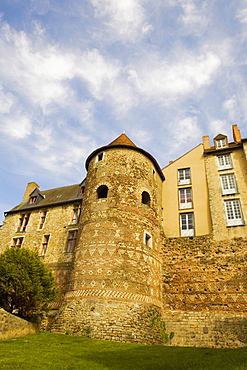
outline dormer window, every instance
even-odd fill
[[[226,139],[227,138],[224,138],[216,140],[216,146],[217,148],[221,148],[227,146]]]
[[[37,200],[37,196],[32,196],[30,199],[29,203],[32,204],[34,204]]]
[[[228,146],[228,143],[227,136],[220,134],[218,134],[214,139],[214,143],[216,148],[218,149],[223,148]]]

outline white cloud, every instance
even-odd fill
[[[17,139],[21,139],[25,138],[29,135],[31,134],[32,126],[31,120],[29,116],[25,113],[18,111],[11,115],[0,115],[0,131],[5,134],[9,136],[13,137]]]
[[[177,152],[183,148],[182,153],[186,152],[186,148],[191,149],[191,144],[195,142],[199,143],[203,134],[198,122],[197,116],[187,116],[187,117],[179,119],[176,121],[170,122],[168,126],[169,128],[169,135],[172,139],[172,144],[169,155],[173,156],[172,155]]]
[[[151,31],[153,27],[147,23],[146,20],[145,12],[142,5],[144,1],[136,0],[91,0],[92,4],[95,8],[96,17],[105,18],[105,25],[115,34],[111,34],[112,37],[116,37],[123,40],[134,41],[138,37]]]
[[[112,82],[113,82],[119,73],[119,67],[116,62],[110,60],[103,57],[97,49],[93,49],[87,51],[78,57],[75,67],[74,71],[76,75],[84,80],[88,83],[90,91],[94,95],[96,99],[100,100],[104,97],[111,87]]]
[[[225,100],[223,103],[223,108],[227,111],[229,118],[230,121],[235,121],[239,116],[237,100],[235,95],[234,95],[229,99]]]
[[[247,0],[243,0],[242,2],[241,0],[241,8],[237,11],[236,16],[242,24],[243,23],[247,23]]]
[[[15,101],[15,99],[12,93],[8,92],[4,92],[3,88],[0,84],[0,114],[7,113],[9,113],[11,108],[13,105]]]
[[[129,70],[129,80],[140,94],[144,95],[149,98],[162,99],[168,98],[182,94],[193,92],[210,83],[213,76],[219,67],[221,62],[218,56],[210,52],[206,52],[198,56],[195,54],[186,54],[178,61],[173,60],[168,63],[167,61],[154,58],[149,61],[146,60],[144,64],[138,68]]]
[[[194,0],[180,0],[179,3],[181,6],[183,10],[183,14],[179,18],[185,25],[189,25],[194,23],[198,24],[202,24],[207,20],[203,11],[206,4],[202,5],[201,2],[199,6],[198,7],[198,2],[192,1]]]
[[[214,136],[215,137],[218,133],[225,134],[228,132],[229,128],[229,123],[224,120],[217,119],[212,121],[211,120],[209,127],[210,125],[210,130],[211,132]]]
[[[64,54],[55,47],[48,45],[43,46],[34,44],[32,40],[23,32],[18,32],[11,28],[8,24],[4,23],[2,27],[2,32],[0,38],[0,49],[5,57],[0,59],[0,79],[17,91],[34,104],[39,104],[44,110],[48,108],[49,104],[55,102],[62,103],[71,93],[68,88],[64,83],[64,80],[73,78],[73,58],[69,55]]]

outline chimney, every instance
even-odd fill
[[[202,138],[203,142],[204,150],[209,149],[210,149],[210,141],[209,136],[203,136]]]
[[[39,186],[37,183],[33,182],[29,182],[27,185],[22,201],[23,202],[25,202],[29,200],[29,197],[32,192],[36,189],[40,187]]]
[[[237,125],[235,124],[236,125],[232,125],[233,134],[233,138],[235,143],[240,143],[242,138],[241,135],[240,130],[239,130]]]

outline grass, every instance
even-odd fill
[[[198,370],[247,370],[247,348],[233,349],[184,348],[180,347],[148,346],[144,345],[95,340],[85,337],[75,337],[59,334],[54,334],[46,332],[40,332],[40,333],[19,338],[4,340],[0,341],[0,369],[21,369],[25,370],[34,369],[56,370],[69,369],[104,370]]]

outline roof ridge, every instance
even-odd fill
[[[136,146],[129,138],[125,133],[123,133],[119,136],[109,144],[108,145],[108,146],[119,145],[133,146],[136,147]]]

